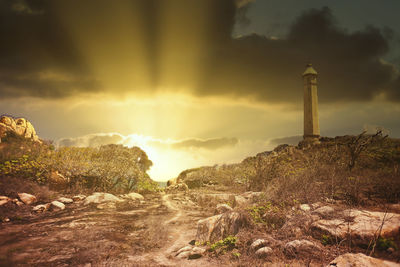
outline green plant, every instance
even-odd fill
[[[396,250],[398,250],[398,248],[393,238],[389,238],[379,237],[377,241],[377,248],[380,250],[387,250],[388,248],[392,248]]]
[[[232,252],[232,256],[235,258],[238,258],[242,255],[238,252]]]
[[[325,246],[333,243],[333,240],[331,236],[329,235],[322,234],[321,237],[321,243]]]
[[[229,236],[222,240],[220,240],[211,245],[210,250],[212,251],[216,251],[217,249],[221,249],[222,251],[231,250],[236,247],[237,237],[229,235],[231,236]]]

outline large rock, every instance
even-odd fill
[[[11,117],[6,116],[2,116],[0,119],[0,138],[5,137],[5,136],[8,132],[12,132],[16,134],[25,138],[30,139],[34,141],[40,142],[35,130],[33,126],[29,121],[24,118],[21,118],[15,119]]]
[[[105,193],[97,192],[85,198],[84,205],[93,204],[98,204],[106,202],[123,202],[124,200],[113,195],[109,193]]]
[[[267,258],[267,257],[272,255],[273,254],[273,250],[269,247],[261,247],[263,248],[259,248],[255,253],[255,255],[259,258]]]
[[[368,245],[378,232],[381,227],[380,235],[385,238],[398,236],[400,232],[400,214],[388,213],[385,216],[385,212],[376,212],[361,210],[347,210],[343,212],[344,217],[330,220],[325,219],[314,222],[311,226],[312,233],[315,238],[320,238],[323,234],[331,236],[340,240],[347,238],[351,234],[351,239],[354,244],[363,245]],[[385,219],[383,226],[382,223]]]
[[[361,253],[355,254],[350,253],[346,253],[346,254],[341,255],[332,261],[326,266],[329,267],[350,267],[354,266],[354,267],[358,266],[367,267],[374,267],[378,266],[383,267],[399,267],[400,265],[399,263],[383,260],[367,256]]]
[[[197,228],[196,241],[201,242],[205,242],[209,241],[213,243],[217,241],[225,238],[230,235],[234,235],[238,233],[240,229],[248,224],[247,218],[243,215],[237,212],[226,212],[226,213],[214,216],[198,221]]]
[[[29,205],[36,202],[37,200],[35,196],[27,193],[18,193],[18,196],[19,198],[24,204]]]
[[[253,251],[257,251],[259,249],[263,247],[266,247],[269,243],[270,242],[264,239],[258,239],[256,240],[251,244],[250,249]]]

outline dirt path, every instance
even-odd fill
[[[94,206],[85,206],[81,203],[75,203],[68,206],[65,210],[57,212],[47,212],[38,215],[34,214],[21,218],[14,218],[8,223],[0,224],[0,266],[147,266],[209,266],[204,259],[190,260],[180,260],[175,257],[176,251],[185,246],[195,237],[197,220],[207,216],[183,194],[169,194],[167,195],[159,195],[147,198],[145,204],[131,203],[126,203],[114,209],[99,210]]]
[[[176,195],[169,195],[171,194],[162,196],[163,205],[165,205],[171,213],[171,217],[167,220],[160,224],[160,228],[167,229],[167,239],[164,245],[157,250],[138,256],[131,256],[130,258],[133,262],[141,264],[154,263],[160,266],[203,266],[207,265],[207,261],[200,259],[193,261],[184,260],[176,258],[175,255],[178,250],[183,247],[189,245],[188,243],[195,238],[196,230],[196,218],[201,217],[195,207],[192,207],[188,210],[183,208],[184,206],[177,201]]]

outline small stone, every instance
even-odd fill
[[[73,199],[64,197],[61,197],[57,200],[60,202],[65,204],[69,204],[74,202]]]
[[[82,194],[78,195],[72,197],[73,201],[81,201],[85,199],[87,197],[84,195],[80,195]]]
[[[9,222],[11,220],[9,218],[5,218],[4,217],[3,222]]]
[[[307,204],[304,204],[300,205],[300,208],[301,210],[306,212],[311,210],[310,206]]]
[[[262,247],[266,247],[268,245],[268,241],[264,239],[259,239],[255,240],[250,246],[251,250],[256,251],[260,248]]]
[[[51,204],[51,208],[55,210],[63,210],[65,209],[65,205],[62,203],[58,201],[52,201]]]
[[[37,200],[35,196],[27,193],[18,193],[18,197],[19,197],[21,201],[27,205],[29,205],[36,202]]]
[[[51,204],[49,202],[48,204],[44,204],[38,205],[34,207],[33,206],[33,211],[39,213],[43,212],[49,209],[49,208]]]
[[[255,252],[255,255],[260,258],[265,258],[271,255],[273,251],[270,247],[263,247],[259,249]]]

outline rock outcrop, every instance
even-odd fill
[[[351,239],[354,244],[361,245],[368,245],[379,231],[381,236],[386,238],[398,236],[400,232],[400,214],[368,211],[364,210],[345,210],[343,213],[343,218],[327,219],[318,220],[311,225],[312,232],[315,238],[320,238],[322,234],[328,235],[341,240],[348,238],[348,235],[351,235]]]
[[[378,266],[385,267],[400,267],[400,264],[398,263],[393,262],[379,259],[367,256],[361,253],[355,254],[350,253],[346,253],[346,254],[341,255],[328,264],[327,267],[334,267],[332,266],[339,267],[357,266],[370,267],[374,267]]]
[[[217,241],[225,238],[230,235],[234,235],[238,233],[240,229],[248,224],[247,218],[241,214],[237,212],[227,212],[222,214],[213,216],[199,221],[197,227],[196,241],[201,242],[205,242],[209,241],[213,243]]]
[[[3,138],[10,132],[28,139],[30,139],[36,142],[40,142],[40,141],[33,126],[29,121],[24,118],[19,118],[15,119],[11,117],[7,116],[3,116],[1,117],[0,118],[0,141],[2,137]]]

